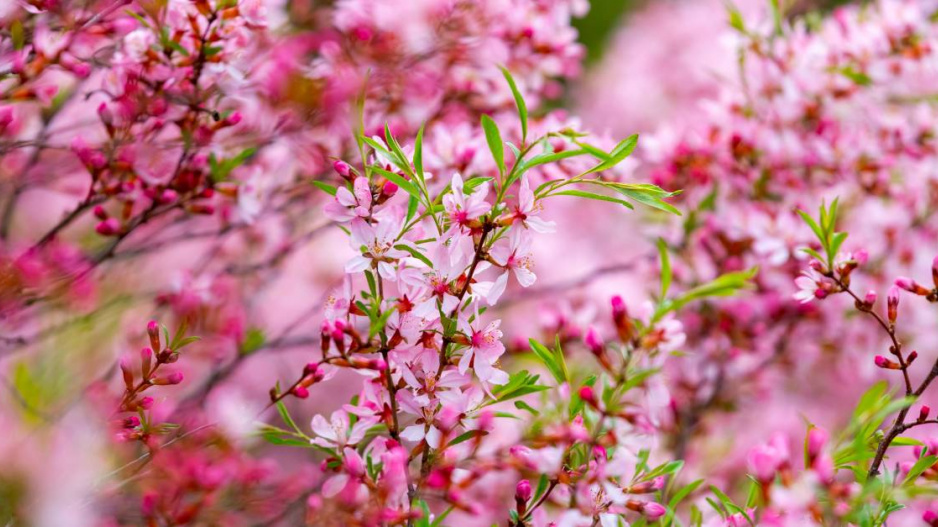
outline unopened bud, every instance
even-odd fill
[[[350,166],[342,160],[336,160],[333,166],[334,170],[341,176],[346,178],[350,175],[351,171]]]
[[[142,348],[140,353],[141,357],[141,363],[142,375],[144,378],[148,377],[151,370],[153,352],[151,348]]]
[[[895,370],[900,369],[900,365],[890,360],[883,356],[879,355],[875,357],[874,362],[877,366],[884,369],[888,369]]]
[[[876,303],[877,298],[877,294],[874,290],[870,290],[865,294],[864,302],[871,307]]]
[[[808,433],[806,444],[807,452],[810,459],[815,459],[821,452],[828,439],[828,435],[826,431],[820,428],[814,427]]]
[[[119,366],[121,370],[123,378],[127,391],[132,391],[134,387],[134,377],[131,368],[130,363],[127,357],[122,357],[119,362]]]
[[[604,350],[604,344],[602,339],[594,327],[590,327],[587,331],[584,340],[585,343],[592,353],[597,356],[602,354]]]
[[[157,350],[161,349],[160,336],[160,331],[159,324],[154,320],[150,320],[147,325],[147,332],[152,350]]]
[[[151,383],[155,385],[173,385],[180,384],[183,379],[183,374],[180,372],[175,372],[163,377],[158,377],[151,380]]]
[[[895,324],[898,315],[899,295],[899,291],[896,286],[892,286],[889,291],[887,297],[887,313],[890,324]]]
[[[93,212],[94,216],[101,220],[107,220],[109,216],[105,209],[100,205],[94,206]]]
[[[913,350],[909,355],[906,361],[906,366],[910,365],[917,359],[918,355],[917,351]]]
[[[930,412],[930,407],[926,405],[923,405],[920,410],[919,413],[917,421],[920,423],[928,419]]]
[[[140,419],[136,416],[131,416],[124,419],[123,423],[123,427],[129,429],[135,428],[140,425]]]
[[[117,219],[113,218],[109,218],[97,224],[95,228],[96,232],[101,235],[106,236],[112,236],[118,234],[121,228],[121,224]]]
[[[309,392],[307,388],[302,386],[296,386],[292,391],[293,395],[301,399],[305,399],[309,397]]]
[[[523,479],[516,484],[516,491],[515,498],[519,503],[523,503],[529,501],[533,495],[533,492],[531,484],[529,480]]]
[[[598,402],[596,399],[594,389],[590,386],[586,385],[581,387],[579,391],[579,397],[585,402],[591,406],[595,407],[598,406]]]
[[[931,527],[938,527],[938,514],[930,510],[924,512],[922,517],[924,522]]]
[[[917,295],[926,296],[931,292],[929,290],[916,282],[912,279],[907,277],[900,277],[895,280],[895,285],[900,288]]]

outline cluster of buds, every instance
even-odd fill
[[[155,321],[150,321],[147,326],[147,330],[150,346],[141,349],[139,356],[139,368],[135,368],[129,357],[123,357],[119,363],[124,385],[124,393],[118,406],[118,413],[134,413],[138,414],[121,419],[120,423],[121,431],[118,435],[122,440],[148,440],[151,434],[165,431],[170,425],[164,424],[155,428],[147,413],[153,406],[154,398],[142,394],[154,386],[180,385],[184,378],[183,373],[178,371],[166,372],[160,366],[177,362],[179,358],[179,349],[198,339],[194,337],[183,338],[183,331],[178,332],[176,337],[170,340],[164,327],[165,341],[161,340],[160,331],[162,327]]]

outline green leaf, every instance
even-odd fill
[[[335,196],[337,192],[337,187],[334,186],[321,181],[314,180],[310,182],[318,188],[331,196]]]
[[[424,182],[423,155],[423,141],[425,124],[422,124],[417,134],[414,149],[413,164],[415,168],[415,174],[420,181]]]
[[[661,299],[665,299],[667,295],[672,279],[672,272],[667,244],[663,238],[659,238],[657,244],[661,265]]]
[[[633,205],[623,200],[601,194],[578,190],[566,190],[564,191],[559,191],[553,194],[555,196],[562,195],[579,197],[589,199],[614,203],[622,205],[630,209],[634,209]]]
[[[416,248],[406,244],[398,244],[393,247],[396,249],[405,251],[411,254],[411,255],[427,265],[428,267],[433,268],[433,263],[429,259],[418,250]]]
[[[481,122],[486,138],[486,140],[491,151],[494,159],[499,169],[499,173],[503,175],[505,173],[504,150],[504,144],[501,135],[497,126],[493,119],[487,115],[482,115]]]
[[[282,420],[291,428],[299,433],[302,433],[290,415],[287,409],[282,400],[277,402],[276,406]]]
[[[391,172],[377,166],[371,168],[384,177],[395,183],[398,187],[406,192],[410,195],[419,200],[420,198],[420,191],[409,181],[399,174]]]
[[[391,315],[397,309],[396,305],[385,311],[378,317],[373,320],[370,326],[369,335],[369,339],[371,339],[385,328],[387,321]]]
[[[676,508],[682,501],[699,487],[704,481],[703,479],[699,479],[683,487],[677,491],[668,503],[668,511],[662,522],[662,525],[670,525],[676,512]]]
[[[246,332],[245,337],[241,344],[239,351],[240,355],[248,355],[262,348],[266,342],[266,337],[264,331],[258,328],[251,328]]]
[[[912,483],[926,470],[932,467],[938,460],[938,456],[928,455],[929,456],[924,456],[918,459],[910,469],[903,481],[902,485],[908,485]]]
[[[453,446],[464,442],[477,437],[483,437],[489,434],[488,432],[483,430],[470,430],[458,436],[449,442],[448,446]]]
[[[588,174],[607,170],[613,168],[630,155],[634,150],[638,141],[638,134],[633,134],[619,143],[610,153],[608,159],[595,166],[586,172]]]
[[[504,67],[500,67],[503,75],[508,83],[513,95],[518,111],[522,129],[522,143],[526,142],[526,140],[528,129],[528,112],[525,101],[516,84],[516,83],[508,69]]]
[[[654,196],[645,192],[629,189],[617,187],[612,187],[617,191],[635,201],[656,209],[680,216],[682,215],[680,211],[670,204],[664,201],[659,197]]]

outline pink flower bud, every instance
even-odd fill
[[[922,422],[928,419],[930,412],[930,407],[926,405],[923,405],[920,410],[917,421]]]
[[[153,406],[154,402],[152,397],[147,396],[142,398],[138,401],[138,406],[143,409],[149,409]]]
[[[874,360],[875,365],[881,368],[886,369],[891,369],[893,370],[900,369],[900,365],[892,361],[881,355],[877,355]]]
[[[109,216],[105,209],[100,205],[94,206],[93,212],[94,216],[101,220],[107,220]]]
[[[928,510],[923,513],[923,521],[931,527],[938,527],[938,514],[933,511]]]
[[[119,362],[119,366],[121,370],[124,383],[127,391],[132,391],[134,387],[134,376],[132,372],[130,362],[127,357],[122,357]]]
[[[924,296],[928,295],[930,291],[916,282],[912,279],[907,277],[900,277],[895,280],[895,285],[900,288],[917,295]]]
[[[918,355],[917,351],[913,350],[909,355],[907,358],[906,363],[907,366],[911,364],[917,359]]]
[[[611,298],[611,303],[614,317],[623,316],[627,316],[627,308],[625,303],[621,296],[617,295]]]
[[[397,192],[399,188],[398,185],[391,181],[386,181],[382,188],[382,194],[386,196],[394,196]]]
[[[161,350],[160,335],[160,329],[159,324],[154,320],[150,320],[147,325],[147,331],[151,346],[152,350]]]
[[[241,113],[236,111],[231,114],[225,121],[225,124],[229,126],[234,126],[238,124],[242,121],[242,117]]]
[[[603,341],[594,327],[591,326],[587,331],[584,339],[585,343],[596,356],[602,354],[604,345]]]
[[[864,300],[864,302],[870,306],[874,305],[876,303],[877,297],[877,293],[873,290],[869,290],[866,294]]]
[[[579,393],[580,398],[585,402],[591,406],[595,407],[598,405],[593,388],[587,385],[580,388]]]
[[[349,165],[343,161],[337,159],[334,163],[333,168],[340,176],[347,177],[350,175],[351,171]]]
[[[658,503],[654,502],[647,502],[641,510],[641,514],[650,521],[654,521],[661,517],[667,513],[666,507]]]
[[[151,370],[153,352],[151,348],[142,348],[141,351],[142,376],[145,378],[148,376]]]
[[[98,223],[95,229],[97,233],[103,236],[112,236],[118,234],[121,228],[121,224],[117,219],[113,218],[107,219]]]
[[[899,291],[896,286],[892,286],[889,290],[887,297],[887,314],[890,323],[895,324],[898,315],[899,295]]]
[[[533,492],[531,484],[529,480],[524,479],[519,481],[516,487],[515,499],[520,502],[527,502],[533,496]]]
[[[817,457],[828,440],[828,435],[826,431],[820,428],[815,427],[808,432],[807,441],[807,450],[809,458],[813,459]]]
[[[292,391],[293,395],[300,399],[304,399],[308,398],[310,394],[307,388],[302,386],[296,386]]]

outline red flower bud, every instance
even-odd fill
[[[105,220],[98,223],[95,229],[98,234],[105,236],[111,236],[115,235],[119,233],[121,229],[121,224],[116,218],[110,218]]]
[[[153,351],[157,351],[161,349],[160,336],[160,329],[159,324],[154,320],[150,320],[147,325],[147,332],[150,342],[151,347]]]
[[[898,287],[894,286],[890,288],[887,297],[887,313],[890,324],[895,324],[898,315],[899,295]]]
[[[148,376],[151,370],[153,352],[151,348],[141,348],[141,363],[142,375],[145,379]]]
[[[516,484],[516,493],[515,495],[516,501],[523,502],[527,502],[533,496],[533,492],[531,484],[529,480],[523,479]]]
[[[122,357],[119,362],[119,366],[122,372],[123,380],[125,384],[127,391],[132,391],[134,387],[134,376],[131,370],[131,366],[127,357]]]
[[[591,406],[595,407],[598,406],[598,402],[596,399],[594,391],[591,386],[586,385],[581,387],[579,391],[579,395],[582,400]]]
[[[890,360],[883,356],[879,355],[875,357],[874,361],[877,366],[884,369],[889,369],[893,370],[900,369],[900,365]]]
[[[333,166],[334,170],[341,176],[346,178],[351,174],[350,166],[345,162],[340,160],[336,160]]]
[[[922,422],[928,419],[930,412],[930,407],[926,405],[923,405],[920,410],[919,415],[917,420],[918,422]]]
[[[292,391],[293,395],[301,399],[305,399],[309,397],[309,392],[307,388],[302,386],[296,386]]]

